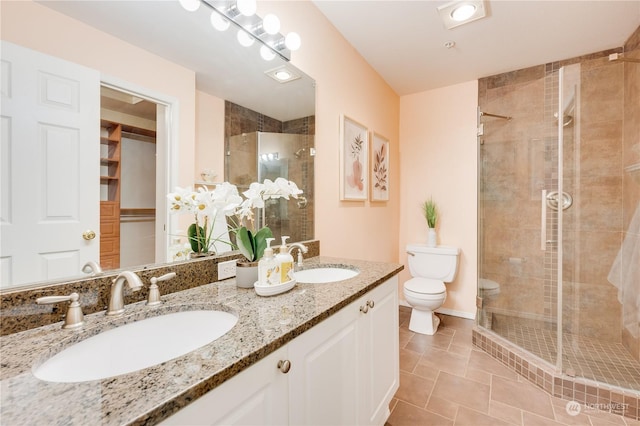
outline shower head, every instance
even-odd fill
[[[627,58],[622,56],[618,53],[613,53],[615,54],[610,54],[608,58],[610,62],[618,61],[627,62],[640,63],[640,59],[632,58]]]

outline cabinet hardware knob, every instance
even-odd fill
[[[278,369],[280,369],[282,373],[287,374],[289,371],[291,367],[291,364],[289,360],[280,360],[277,365]]]
[[[96,237],[96,233],[92,230],[88,230],[84,232],[83,231],[82,237],[83,235],[83,239],[87,240],[91,240],[95,238]]]
[[[373,300],[369,300],[368,302],[367,300],[367,306],[371,307],[369,308],[374,308],[375,303],[374,302]]]
[[[360,312],[364,313],[365,315],[368,311],[369,309],[368,302],[367,304],[360,307]]]

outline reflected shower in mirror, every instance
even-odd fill
[[[237,185],[240,191],[246,190],[251,182],[262,182],[266,179],[274,180],[279,177],[294,181],[304,194],[295,202],[280,199],[276,200],[268,200],[264,209],[256,215],[259,219],[258,227],[269,226],[278,242],[281,236],[290,236],[290,241],[302,241],[312,239],[314,227],[314,147],[315,117],[311,116],[298,118],[282,122],[262,115],[227,101],[225,117],[226,137],[225,179]]]

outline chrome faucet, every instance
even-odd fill
[[[294,248],[298,248],[298,250],[297,261],[296,266],[300,267],[303,266],[303,253],[307,253],[309,248],[301,243],[296,242],[289,244],[289,245],[288,251],[290,255],[291,253]]]
[[[137,291],[144,285],[138,275],[130,271],[122,271],[112,282],[111,295],[106,315],[114,316],[121,315],[124,311],[124,305],[123,296],[124,290],[123,286],[125,281],[132,290]]]
[[[81,268],[82,272],[89,274],[92,276],[95,276],[102,273],[103,271],[101,267],[97,262],[93,261],[89,261],[85,263],[85,265]]]

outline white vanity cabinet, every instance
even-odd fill
[[[389,414],[388,406],[399,385],[398,304],[397,288],[398,278],[395,276],[349,305],[305,332],[260,361],[192,403],[162,423],[166,425],[211,425],[215,424],[308,425],[326,424],[337,425],[383,425]]]
[[[290,414],[289,423],[293,425],[382,425],[388,419],[390,402],[399,386],[399,365],[397,275],[384,283],[289,343],[288,355],[291,365],[289,387]]]
[[[288,423],[288,378],[277,367],[279,361],[285,359],[287,350],[285,346],[273,352],[261,360],[203,396],[165,420],[160,424],[181,426],[188,425],[268,425],[280,426]]]

